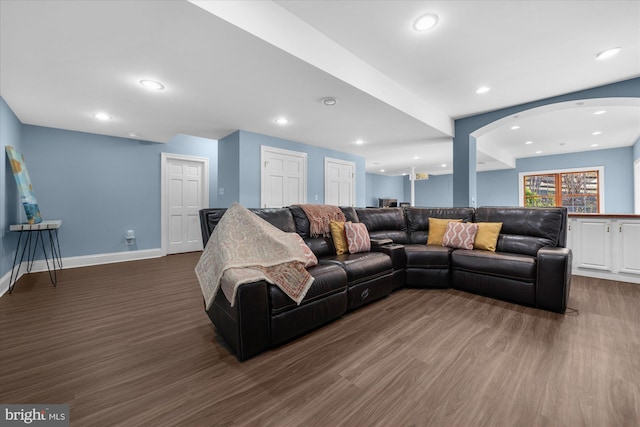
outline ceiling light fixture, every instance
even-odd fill
[[[448,164],[444,163],[442,164],[441,165],[442,169],[443,168],[447,167],[447,165]]]
[[[280,117],[276,119],[275,122],[276,123],[280,125],[284,125],[288,124],[289,120],[284,117]]]
[[[614,56],[620,52],[621,48],[622,47],[617,47],[609,49],[608,49],[601,52],[596,55],[596,59],[598,60],[602,60],[610,58]]]
[[[595,143],[590,145],[592,146],[590,147],[596,147],[600,145],[596,143]]]
[[[420,158],[418,156],[414,156],[413,159],[413,160],[417,160]]]
[[[538,150],[534,153],[536,154],[540,154],[543,152],[540,150]]]
[[[358,145],[363,145],[364,143],[365,142],[361,139],[359,139],[355,141],[355,144]]]
[[[525,144],[528,145],[532,144],[534,142],[530,140],[529,141],[525,141]]]
[[[385,172],[385,169],[380,169],[380,172]]]
[[[139,81],[140,85],[147,89],[159,91],[164,89],[165,87],[163,84],[154,80],[144,79]]]
[[[591,134],[595,136],[602,134],[602,132],[600,131],[596,131]]]
[[[490,91],[490,87],[486,86],[481,86],[483,87],[479,87],[476,91],[477,94],[482,94],[486,93]]]
[[[322,103],[326,106],[333,106],[337,104],[337,99],[335,98],[327,97],[322,100]]]
[[[94,114],[94,118],[98,119],[99,120],[106,121],[111,119],[111,115],[110,117],[107,113],[101,112],[97,112],[99,113]]]
[[[606,113],[608,111],[604,110],[600,110],[593,113],[595,115],[601,115]]]
[[[421,16],[415,20],[413,26],[414,30],[420,32],[424,32],[428,31],[432,29],[438,24],[439,18],[436,14],[429,13]]]
[[[520,129],[520,126],[516,125],[513,126],[509,129],[514,130]]]

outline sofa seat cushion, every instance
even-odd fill
[[[445,246],[430,246],[419,244],[411,244],[405,245],[406,265],[409,268],[444,268],[448,269],[450,265],[450,255],[453,249]]]
[[[537,262],[535,257],[525,255],[500,252],[492,252],[476,250],[468,250],[460,249],[452,252],[451,257],[451,265],[453,269],[464,270],[469,272],[502,277],[517,280],[529,282],[536,282]]]
[[[388,255],[378,252],[364,252],[362,253],[336,255],[323,257],[319,259],[320,264],[331,264],[341,266],[346,272],[349,286],[363,282],[388,274],[392,273],[392,260]]]
[[[324,264],[306,269],[313,276],[314,281],[303,300],[301,302],[301,306],[341,291],[345,291],[347,284],[347,275],[343,268],[337,265],[331,264]],[[269,284],[268,291],[270,302],[271,314],[274,315],[297,307],[297,303],[289,297],[277,286]]]

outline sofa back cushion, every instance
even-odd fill
[[[205,247],[213,231],[226,211],[226,208],[206,208],[199,211],[201,230],[202,235],[203,247]]]
[[[323,237],[311,237],[310,230],[310,223],[303,209],[298,206],[291,206],[287,209],[291,212],[295,226],[295,231],[301,236],[317,257],[320,257],[330,255],[335,255],[335,248],[331,236]]]
[[[396,243],[403,244],[408,242],[407,228],[403,208],[358,208],[356,211],[360,222],[365,224],[369,233],[370,239],[391,239]]]
[[[474,208],[430,208],[406,207],[405,211],[409,243],[416,244],[426,244],[429,232],[429,218],[450,219],[459,219],[463,222],[472,222],[474,218]]]
[[[566,240],[567,209],[562,207],[554,208],[497,207],[481,207],[476,209],[476,221],[481,222],[501,222],[502,226],[496,247],[497,252],[508,252],[536,256],[539,249],[546,246],[558,247],[564,247]]]
[[[279,208],[275,209],[249,209],[249,210],[276,227],[285,232],[295,232],[296,230],[294,219],[289,209],[285,208]],[[203,241],[205,247],[211,234],[226,211],[226,208],[207,208],[199,211],[201,229]]]
[[[296,232],[295,222],[289,208],[267,208],[259,209],[253,208],[249,210],[276,227],[285,232]]]

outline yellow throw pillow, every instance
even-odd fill
[[[429,229],[428,236],[427,245],[433,245],[442,246],[442,244],[447,225],[450,222],[462,222],[462,219],[443,219],[433,218],[429,217]]]
[[[346,235],[345,230],[345,223],[336,221],[330,221],[330,228],[333,241],[336,252],[337,255],[348,253],[348,244]]]
[[[501,222],[478,222],[478,229],[475,240],[474,245],[474,249],[484,250],[491,251],[496,251],[496,246],[499,234],[501,230],[502,224]]]

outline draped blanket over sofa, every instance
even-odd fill
[[[361,208],[341,207],[345,223],[331,223],[332,234],[312,236],[309,219],[300,206],[277,209],[249,209],[253,214],[286,233],[297,233],[317,258],[319,264],[306,267],[306,271],[313,280],[302,300],[296,301],[268,280],[257,280],[237,285],[233,302],[219,291],[205,309],[220,336],[227,342],[240,361],[304,334],[351,311],[384,297],[403,287],[426,288],[453,288],[515,303],[560,313],[564,313],[569,295],[572,254],[566,247],[567,208],[482,207],[478,208]],[[200,211],[202,233],[205,245],[225,214],[226,209],[209,208]],[[345,229],[358,238],[358,245],[344,245]],[[368,234],[363,245],[362,229]],[[206,249],[214,253],[217,247],[213,245]],[[253,239],[252,244],[261,245],[260,239]]]

